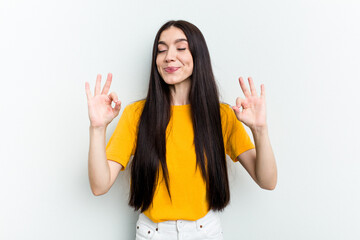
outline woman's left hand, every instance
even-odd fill
[[[236,106],[231,107],[234,111],[238,120],[242,122],[249,127],[252,131],[263,128],[267,126],[266,121],[266,114],[265,93],[265,89],[263,83],[261,86],[261,93],[258,97],[255,86],[251,77],[247,78],[250,86],[250,92],[248,89],[242,77],[240,77],[239,82],[242,90],[245,96],[245,99],[238,97],[236,100]]]

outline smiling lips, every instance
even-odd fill
[[[180,67],[166,67],[165,70],[167,73],[172,73],[178,70]]]

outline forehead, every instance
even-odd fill
[[[171,27],[167,29],[162,32],[159,39],[159,43],[161,42],[168,43],[172,43],[177,41],[178,40],[187,40],[186,36],[182,30],[176,27],[172,26]]]

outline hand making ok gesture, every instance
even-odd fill
[[[263,83],[261,86],[261,93],[258,97],[255,86],[251,77],[247,78],[250,86],[250,92],[248,89],[242,77],[240,77],[239,82],[242,90],[245,96],[245,100],[239,97],[236,100],[236,106],[232,107],[235,113],[238,120],[242,122],[246,125],[252,130],[259,128],[266,127],[266,114],[265,93],[265,89]]]
[[[121,106],[121,101],[119,101],[117,96],[115,92],[108,94],[111,84],[112,79],[112,75],[113,74],[109,73],[105,85],[100,93],[101,87],[101,76],[99,73],[97,76],[94,94],[94,96],[91,95],[90,87],[88,82],[85,83],[85,87],[87,98],[88,106],[88,110],[91,127],[105,127],[119,114]],[[114,107],[111,106],[112,102],[116,103]]]

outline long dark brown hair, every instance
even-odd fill
[[[219,94],[212,70],[209,52],[203,35],[195,25],[185,21],[180,20],[166,22],[158,31],[154,41],[152,59],[151,71],[148,92],[142,114],[139,121],[137,145],[131,167],[131,183],[129,201],[129,205],[142,212],[149,208],[152,201],[159,176],[159,167],[161,167],[170,200],[171,196],[169,188],[170,181],[166,161],[166,130],[171,114],[171,98],[169,86],[162,78],[157,70],[156,61],[158,50],[158,44],[161,33],[172,26],[176,27],[182,30],[186,36],[193,59],[193,72],[191,76],[191,87],[189,95],[194,133],[194,140],[197,166],[199,166],[203,177],[206,182],[207,198],[209,205],[209,209],[221,210],[229,203],[230,195],[220,113]]]

